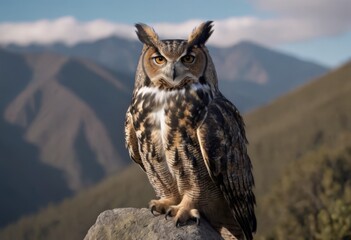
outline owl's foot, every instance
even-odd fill
[[[172,205],[176,204],[176,200],[172,198],[162,198],[158,200],[151,200],[149,203],[149,207],[151,211],[152,214],[155,215],[154,211],[158,212],[158,213],[162,214],[166,213],[166,210]]]
[[[174,206],[170,206],[167,210],[165,217],[167,220],[167,217],[175,217],[176,225],[176,227],[184,226],[185,225],[191,220],[195,221],[198,226],[200,223],[200,214],[198,210],[188,205],[185,205],[181,203],[181,204]]]

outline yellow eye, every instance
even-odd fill
[[[190,55],[184,55],[186,56],[182,57],[182,62],[185,63],[193,63],[195,59],[195,57],[189,54]]]
[[[155,63],[160,65],[165,63],[166,61],[166,59],[162,56],[157,56],[153,58]]]

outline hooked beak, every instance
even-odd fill
[[[171,77],[174,82],[177,76],[175,65],[173,65],[171,71]]]

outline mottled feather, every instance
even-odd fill
[[[163,44],[162,43],[159,39],[158,35],[155,32],[152,28],[147,25],[142,23],[137,23],[139,24],[135,24],[135,26],[137,30],[136,32],[139,39],[139,40],[145,44],[150,45],[156,47],[158,47]]]
[[[125,126],[125,141],[126,147],[128,150],[129,154],[133,161],[134,161],[145,171],[146,171],[141,159],[139,152],[137,136],[136,135],[134,127],[132,123],[132,116],[130,112],[130,110],[129,108],[126,115]]]
[[[252,168],[250,159],[247,153],[246,146],[247,141],[245,136],[244,125],[243,121],[237,109],[227,100],[223,97],[218,97],[212,101],[208,108],[207,115],[202,124],[197,131],[202,153],[207,168],[211,177],[221,189],[232,211],[234,216],[240,225],[247,239],[253,239],[252,232],[256,232],[256,220],[254,211],[255,197],[252,191],[254,180],[252,174]]]
[[[212,34],[213,32],[212,28],[213,26],[212,21],[208,21],[203,23],[202,24],[193,30],[193,31],[188,38],[188,42],[189,46],[204,45],[209,38]]]
[[[254,211],[255,199],[252,189],[254,184],[251,164],[246,148],[247,143],[243,121],[235,106],[223,97],[218,88],[216,71],[205,44],[213,32],[212,27],[212,21],[207,21],[196,27],[186,40],[173,39],[161,40],[152,28],[144,24],[136,24],[138,38],[144,45],[137,69],[135,87],[131,104],[127,112],[125,127],[126,146],[132,159],[145,171],[158,199],[151,200],[149,204],[151,210],[174,217],[176,225],[185,224],[192,219],[199,223],[200,215],[204,216],[215,229],[220,232],[224,239],[252,239],[252,234],[256,229],[256,220]]]

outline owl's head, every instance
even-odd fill
[[[213,32],[212,27],[212,21],[208,21],[203,23],[193,30],[187,40],[172,39],[170,40],[160,40],[155,31],[150,27],[144,24],[136,24],[137,31],[136,32],[139,39],[144,45],[137,72],[137,85],[151,85],[163,89],[180,89],[185,87],[190,84],[199,82],[203,84],[216,85],[217,81],[216,75],[213,64],[205,45],[206,42]],[[140,80],[140,72],[144,76]],[[208,77],[209,73],[212,76]]]

